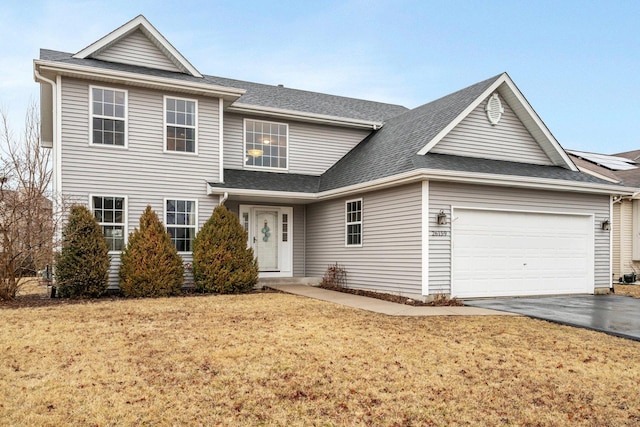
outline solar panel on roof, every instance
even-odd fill
[[[566,150],[570,153],[576,156],[593,163],[614,171],[629,170],[635,169],[638,167],[635,161],[623,157],[577,151],[571,150]]]

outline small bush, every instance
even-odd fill
[[[211,216],[197,234],[193,244],[193,269],[196,288],[200,292],[229,293],[239,293],[251,291],[258,281],[258,266],[252,248],[247,248],[247,234],[236,216],[223,205],[219,205],[214,210]]]
[[[181,258],[163,224],[151,207],[147,206],[140,218],[139,229],[135,229],[129,236],[128,243],[122,254],[119,276],[120,280],[120,289],[123,295],[130,297],[156,297],[174,295],[181,293],[184,277],[184,270]]]
[[[326,271],[321,283],[320,287],[331,288],[342,288],[347,287],[347,273],[345,268],[337,263],[329,266]]]
[[[70,212],[67,223],[63,230],[62,251],[56,254],[56,266],[55,275],[58,294],[63,297],[99,297],[106,292],[108,285],[108,273],[110,262],[107,243],[103,235],[101,228],[90,211],[85,206],[75,205],[70,208]]]

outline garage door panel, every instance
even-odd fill
[[[557,214],[467,209],[455,209],[452,225],[452,295],[458,297],[475,297],[537,295],[593,292],[593,219],[590,215]]]

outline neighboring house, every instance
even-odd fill
[[[624,281],[624,275],[630,276],[634,272],[640,274],[640,150],[609,155],[571,150],[566,150],[580,170],[602,179],[621,184],[637,190],[631,195],[622,195],[614,199],[613,203],[611,220],[612,250],[612,270],[613,282]]]
[[[203,75],[141,15],[75,54],[43,49],[35,64],[35,78],[41,84],[43,143],[53,148],[56,192],[91,207],[110,242],[113,260],[112,279],[116,287],[119,253],[147,203],[160,214],[185,262],[190,261],[192,238],[219,202],[238,215],[258,259],[261,278],[322,277],[330,264],[338,263],[346,269],[349,286],[424,298],[439,294],[470,297],[608,292],[611,275],[610,232],[601,226],[611,215],[611,198],[630,194],[630,189],[579,171],[506,72],[414,109],[401,106]]]

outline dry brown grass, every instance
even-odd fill
[[[640,343],[588,331],[520,317],[456,317],[400,318],[371,313],[284,294],[266,293],[240,296],[197,296],[141,300],[104,300],[36,307],[0,306],[0,355],[0,418],[2,425],[295,425],[493,425],[553,426],[560,425],[619,426],[640,424],[640,398],[637,392],[640,381]]]
[[[624,295],[631,296],[635,298],[640,298],[640,285],[622,285],[616,284],[614,288],[615,290],[615,294],[620,295]]]

